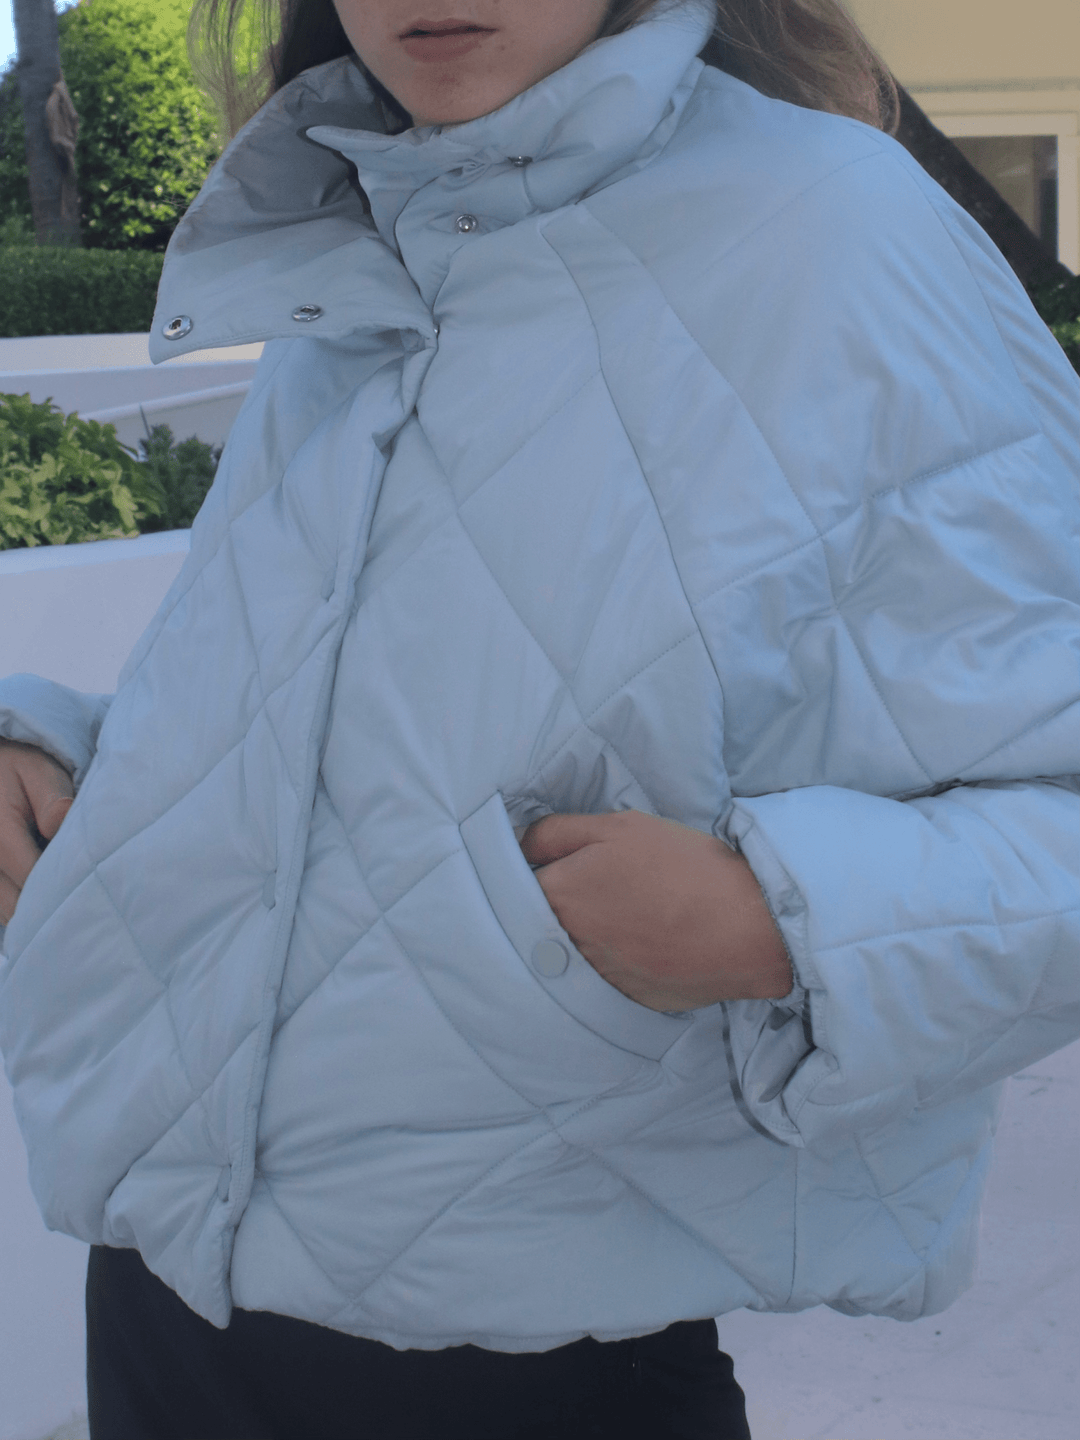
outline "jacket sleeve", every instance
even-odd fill
[[[728,1007],[729,1061],[753,1123],[789,1144],[811,1144],[830,1131],[878,1126],[994,1083],[1080,1036],[1080,520],[1080,393],[1075,376],[986,235],[919,174],[920,199],[910,203],[911,170],[881,189],[889,224],[883,241],[869,219],[853,223],[870,278],[859,300],[882,309],[872,334],[860,329],[838,280],[828,295],[815,342],[821,348],[858,335],[861,374],[888,374],[876,412],[883,456],[895,456],[901,481],[906,447],[918,448],[919,481],[890,490],[877,479],[856,518],[829,534],[831,573],[842,621],[832,655],[850,656],[859,689],[833,670],[828,687],[820,681],[826,650],[787,653],[794,685],[822,693],[832,735],[842,734],[848,779],[786,778],[783,787],[743,785],[721,827],[755,870],[787,944],[800,987],[785,1002],[738,1002]],[[955,417],[936,439],[930,423],[935,385]],[[884,780],[887,754],[909,765],[908,780]],[[875,245],[892,267],[875,269]]]
[[[1075,781],[1003,782],[956,786],[941,794],[901,801],[823,785],[737,801],[726,827],[756,873],[787,943],[800,984],[806,992],[805,1013],[756,1002],[734,1004],[730,1034],[742,1097],[761,1128],[793,1144],[811,1143],[833,1127],[868,1128],[1000,1080],[1080,1035],[1080,788]]]
[[[38,746],[70,771],[76,790],[80,786],[94,756],[99,733],[113,696],[85,694],[55,682],[30,674],[16,674],[0,679],[0,737]]]

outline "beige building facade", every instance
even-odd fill
[[[887,0],[847,0],[848,8],[898,78],[938,126],[954,140],[1073,272],[1080,272],[1080,0]]]

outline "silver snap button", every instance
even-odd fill
[[[193,322],[190,317],[182,315],[175,317],[163,327],[162,334],[168,341],[175,341],[185,337],[193,330]]]
[[[473,232],[479,228],[479,222],[476,216],[471,214],[463,214],[458,216],[455,225],[457,231],[464,234]]]
[[[513,166],[520,168],[532,163],[532,156],[511,156],[507,158]]]
[[[292,319],[297,322],[310,322],[318,319],[323,315],[323,311],[322,307],[314,304],[305,304],[296,308],[292,313]]]
[[[556,978],[565,972],[569,963],[569,956],[564,946],[556,940],[541,940],[532,949],[531,962],[534,970],[540,975],[546,978]]]
[[[271,873],[266,878],[262,891],[262,899],[264,906],[268,909],[274,909],[276,902],[275,893],[276,877],[276,873]]]

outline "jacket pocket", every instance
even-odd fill
[[[498,792],[460,825],[462,839],[495,917],[536,984],[563,1010],[597,1036],[624,1051],[657,1062],[693,1023],[693,1015],[671,1015],[654,1011],[631,1000],[605,981],[579,952],[557,920],[517,841],[502,795]]]

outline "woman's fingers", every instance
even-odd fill
[[[20,786],[15,793],[10,793],[4,777],[0,775],[0,872],[20,890],[40,856],[40,852],[31,832],[33,817],[29,804]]]
[[[554,914],[581,953],[606,981],[639,1003],[657,1010],[687,1010],[727,1000],[785,996],[793,986],[790,962],[760,886],[748,863],[712,834],[633,810],[594,816],[568,815],[546,817],[525,833],[522,844],[527,858],[540,866],[535,875]]]
[[[600,814],[568,813],[548,815],[535,822],[526,829],[521,839],[521,848],[529,864],[534,866],[550,864],[573,853],[587,845],[609,839],[618,828],[624,816],[634,812],[612,812]]]
[[[52,839],[70,808],[74,792],[70,777],[58,763],[36,747],[0,741],[0,872],[17,895],[40,856],[40,851],[34,837],[34,829],[45,839]],[[0,904],[7,904],[11,897],[5,893],[0,899]]]
[[[37,748],[27,747],[17,762],[17,771],[37,829],[44,838],[53,839],[74,799],[74,790],[70,775],[53,758]]]
[[[35,822],[40,835],[47,840],[51,840],[59,829],[73,802],[73,795],[52,794],[38,800],[31,799]]]
[[[8,876],[0,871],[0,926],[6,926],[12,917],[20,892]]]
[[[35,824],[40,834],[47,839],[53,839],[74,799],[74,790],[70,776],[64,768],[50,756],[35,747],[27,747],[16,762],[16,769]]]

